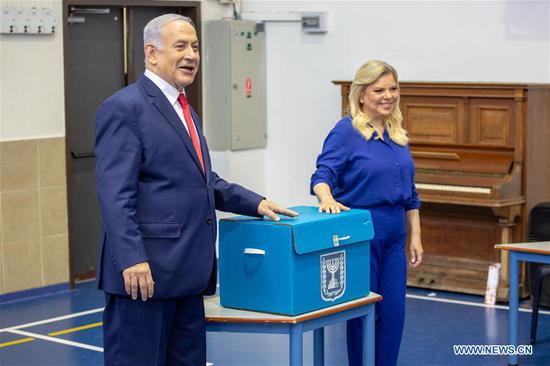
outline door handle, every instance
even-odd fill
[[[73,6],[72,6],[70,10],[71,15],[72,14],[109,14],[110,12],[110,8],[81,8]]]
[[[254,248],[245,248],[243,251],[244,254],[257,255],[265,256],[265,250],[258,249]]]
[[[74,159],[80,159],[91,158],[95,158],[95,154],[93,153],[76,153],[71,150],[71,157]]]
[[[69,25],[77,24],[81,24],[86,22],[86,18],[83,16],[76,16],[73,14],[110,14],[110,8],[80,8],[73,6],[70,9],[70,13],[67,18],[67,21]]]

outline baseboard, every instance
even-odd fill
[[[0,295],[0,305],[4,303],[30,298],[34,297],[47,295],[70,289],[70,283],[62,283],[60,284],[50,285],[48,286],[19,291],[14,292]]]

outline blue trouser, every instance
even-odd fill
[[[140,299],[132,300],[126,296],[122,296],[106,294],[106,305],[103,316],[104,348],[104,361],[106,366],[149,366],[184,365],[188,366],[205,365],[206,361],[206,345],[204,303],[202,294],[175,299],[150,299],[144,302]]]
[[[373,220],[375,236],[371,243],[371,252],[370,275],[371,291],[381,294],[384,300],[376,304],[375,339],[375,358],[377,366],[396,366],[404,323],[407,267],[405,250],[406,234],[406,213],[402,206],[378,206],[369,208]],[[362,365],[362,321],[358,318],[347,321],[347,332],[348,358],[350,366]]]

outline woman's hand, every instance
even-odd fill
[[[410,242],[410,265],[412,268],[416,268],[422,261],[423,249],[420,235],[414,235],[414,233],[411,237]]]
[[[335,200],[332,195],[330,187],[326,183],[320,182],[313,187],[313,190],[319,202],[319,212],[325,212],[327,213],[338,214],[342,211],[349,211],[350,209]]]
[[[348,211],[351,209],[350,208],[336,201],[336,200],[332,198],[329,198],[322,200],[319,205],[319,212],[323,212],[335,214],[339,214],[342,211]]]

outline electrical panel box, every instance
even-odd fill
[[[54,34],[57,26],[57,19],[51,7],[45,6],[40,7],[32,6],[26,6],[24,2],[19,3],[13,2],[19,6],[9,6],[10,3],[3,3],[0,8],[1,16],[0,34]]]
[[[306,33],[327,33],[327,20],[328,12],[306,12],[301,14],[302,16],[302,30]]]
[[[205,92],[204,98],[206,119],[205,129],[210,149],[219,151],[264,148],[267,140],[266,105],[265,34],[262,27],[258,27],[255,21],[235,20],[214,20],[206,23],[204,48]]]

